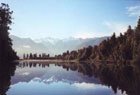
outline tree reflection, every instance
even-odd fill
[[[125,90],[126,94],[131,95],[139,95],[140,91],[140,67],[133,65],[124,64],[112,65],[100,64],[102,65],[96,64],[78,64],[80,63],[74,64],[61,64],[60,62],[59,66],[61,65],[66,69],[70,68],[71,70],[80,72],[84,74],[84,75],[88,75],[90,77],[92,76],[97,77],[101,80],[102,84],[112,88],[112,91],[113,89],[114,93],[117,93],[117,89],[120,89],[122,93],[123,94]]]
[[[11,79],[11,76],[15,76],[14,75],[16,68],[16,63],[10,62],[3,63],[5,62],[1,63],[0,64],[0,95],[6,95],[6,93],[8,90],[10,86],[11,82],[10,83]]]
[[[55,63],[55,66],[61,66],[68,71],[70,70],[80,72],[90,77],[94,77],[100,79],[100,80],[102,83],[102,85],[107,85],[105,86],[111,87],[115,94],[116,92],[117,94],[117,90],[120,89],[123,95],[124,91],[129,95],[139,95],[140,91],[140,67],[136,66],[137,65],[127,64],[116,64],[116,65],[100,63],[101,64],[92,63],[94,64],[88,63]],[[49,63],[36,63],[34,62],[30,63],[26,62],[21,64],[20,63],[20,67],[27,67],[34,68],[36,67],[45,68],[46,66],[49,67]]]
[[[42,68],[49,67],[49,63],[42,63],[30,62],[21,62],[18,66],[22,68],[27,67],[32,68],[41,67]]]

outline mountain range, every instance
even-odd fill
[[[56,54],[60,54],[68,50],[70,51],[80,49],[84,47],[88,47],[90,45],[92,46],[97,45],[104,40],[108,38],[109,37],[105,37],[91,38],[84,39],[80,38],[74,38],[60,39],[50,38],[50,37],[38,39],[33,40],[30,38],[22,38],[12,35],[10,35],[11,40],[12,38],[13,44],[13,49],[17,52],[18,56],[22,58],[23,54],[26,53],[24,54],[31,53],[46,53],[52,55],[50,56],[54,56]]]

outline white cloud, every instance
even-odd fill
[[[83,32],[81,33],[79,33],[75,35],[74,34],[74,38],[82,38],[83,39],[97,37],[93,34],[95,33]]]
[[[26,48],[30,49],[31,47],[28,45],[23,45],[24,48]]]
[[[95,90],[96,91],[98,89],[103,90],[101,89],[107,90],[111,90],[111,87],[108,87],[100,84],[96,84],[81,82],[83,83],[75,83],[72,85],[79,89],[86,90]],[[127,95],[126,92],[122,93],[121,90],[117,89],[117,93],[114,95]],[[112,93],[111,95],[113,95]]]
[[[95,84],[83,83],[76,83],[72,85],[76,86],[74,87],[85,89],[91,89],[95,88],[94,85]]]
[[[89,83],[81,82],[83,83],[75,83],[72,85],[80,89],[108,89],[108,87],[100,85],[93,84]]]
[[[93,27],[84,26],[79,28],[75,31],[75,33],[72,37],[76,38],[80,38],[84,39],[89,38],[100,37],[103,35],[100,35],[100,32],[95,32],[97,31],[99,30],[97,30]]]
[[[128,15],[131,16],[140,16],[140,6],[131,6],[126,8],[128,12]]]
[[[84,39],[88,38],[92,38],[106,36],[110,36],[114,33],[112,32],[115,32],[117,36],[121,34],[119,33],[123,33],[126,32],[127,29],[129,24],[125,22],[117,22],[103,21],[105,22],[101,23],[102,25],[106,27],[107,28],[102,29],[104,30],[99,30],[87,28],[82,28],[79,30],[78,31],[73,37],[76,38],[80,38]]]
[[[118,35],[121,33],[127,32],[126,31],[128,27],[128,24],[122,23],[115,23],[106,21],[103,23],[106,27],[107,25],[107,27],[112,35],[113,32],[115,32],[117,36]]]
[[[132,7],[127,7],[128,11],[133,11],[140,8],[140,6],[130,6]]]
[[[31,73],[27,72],[22,73],[23,76],[27,76]]]

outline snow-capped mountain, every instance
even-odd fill
[[[47,38],[38,39],[34,41],[41,43],[47,47],[47,48],[51,49],[54,54],[59,54],[68,50],[72,51],[70,50],[76,50],[81,48],[86,47],[90,45],[92,46],[97,45],[104,40],[108,38],[108,37],[91,38],[84,39],[78,38],[74,38],[70,37],[72,38],[62,39]]]
[[[108,38],[108,37],[92,38],[84,39],[78,38],[74,38],[70,37],[72,38],[62,39],[58,39],[47,37],[49,38],[44,38],[33,40],[29,38],[22,38],[12,35],[10,35],[10,36],[13,41],[13,47],[20,57],[22,58],[23,54],[30,53],[47,53],[51,55],[52,56],[54,56],[56,54],[60,54],[68,50],[70,51],[72,50],[76,50],[84,47],[88,47],[90,45],[92,46],[97,45],[102,41]]]
[[[51,44],[54,44],[58,42],[60,40],[56,38],[47,37],[45,38],[37,39],[33,40],[38,43],[42,43],[49,44],[47,43]]]
[[[18,56],[22,58],[23,54],[26,53],[24,54],[31,53],[41,53],[46,52],[46,53],[50,50],[48,48],[41,43],[37,43],[32,40],[33,39],[27,38],[22,38],[12,35],[10,35],[10,37],[13,41],[13,49],[17,52]]]

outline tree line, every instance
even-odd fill
[[[72,51],[70,53],[69,51],[65,52],[61,55],[57,55],[56,58],[60,59],[69,60],[77,60],[81,61],[86,60],[96,61],[98,60],[115,61],[123,61],[127,60],[140,61],[140,19],[139,17],[138,24],[133,30],[129,24],[127,31],[123,34],[121,32],[119,36],[118,36],[114,33],[111,37],[106,40],[102,41],[98,46],[89,46],[86,48],[81,49]]]
[[[37,54],[32,54],[32,53],[24,55],[23,58],[26,59],[50,59],[48,58],[57,59],[70,60],[87,61],[120,61],[122,62],[128,60],[139,62],[140,60],[140,17],[137,25],[133,30],[129,24],[127,31],[123,34],[121,32],[119,36],[117,36],[114,32],[113,35],[106,40],[102,41],[99,45],[91,46],[89,46],[86,48],[70,51],[67,51],[61,54],[57,55],[56,55],[53,57],[48,57],[48,56],[44,54],[45,55],[41,54],[40,53],[38,57]]]
[[[18,59],[18,55],[17,57],[16,53],[12,48],[12,41],[9,37],[9,30],[11,29],[10,26],[12,23],[12,19],[11,14],[12,16],[13,11],[10,11],[10,9],[8,5],[3,3],[1,3],[0,8],[0,62],[10,61]]]
[[[53,57],[50,57],[50,54],[43,53],[41,54],[33,53],[35,54],[32,53],[28,53],[30,54],[23,54],[23,59],[51,59]]]

